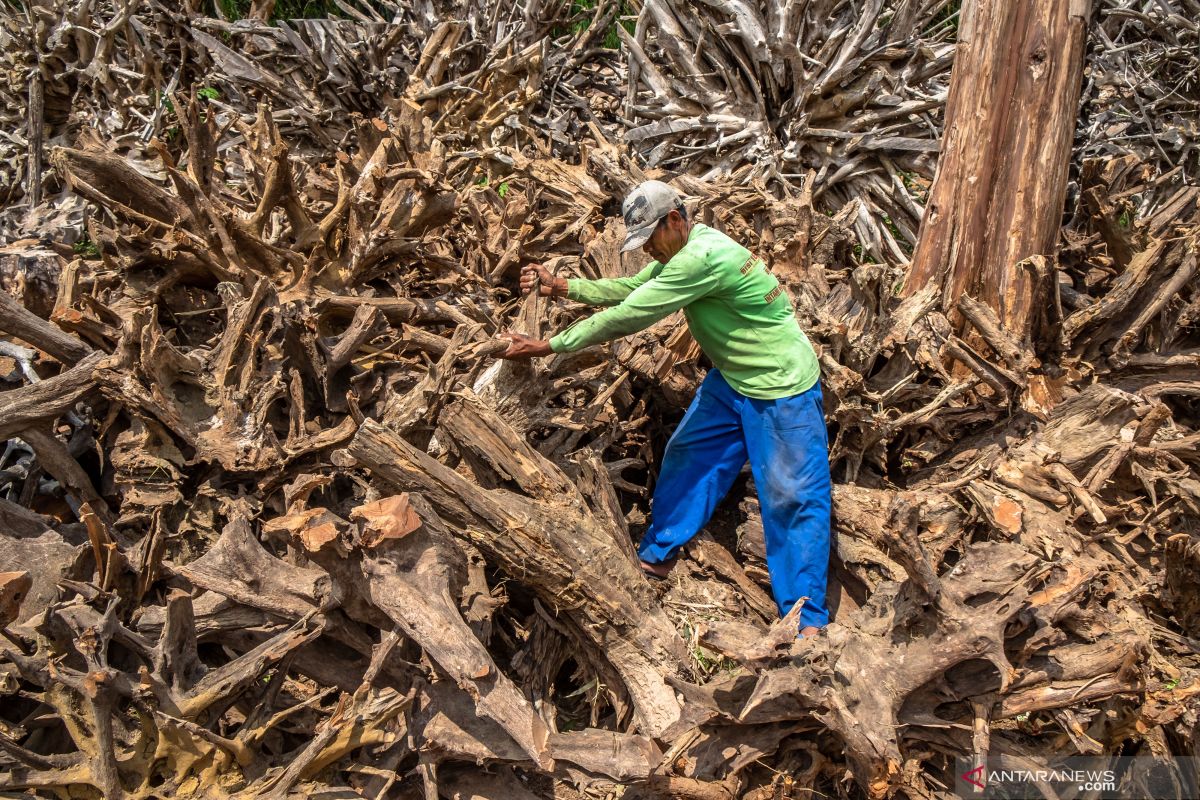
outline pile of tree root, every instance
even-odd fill
[[[546,57],[568,65],[572,54],[517,51],[458,73],[460,26],[442,25],[414,52],[398,49],[404,79],[385,115],[347,115],[325,150],[299,104],[232,111],[191,91],[172,95],[170,140],[154,138],[132,159],[129,141],[95,132],[53,149],[48,163],[65,197],[87,202],[87,252],[53,241],[12,245],[19,279],[0,298],[0,441],[0,789],[53,797],[756,798],[946,796],[963,761],[1001,755],[1033,765],[1054,754],[1171,756],[1200,748],[1200,413],[1200,281],[1196,280],[1200,189],[1132,153],[1081,160],[1059,253],[1025,263],[1038,277],[1038,316],[1026,332],[1007,329],[988,297],[943,298],[938,283],[906,287],[904,265],[866,262],[858,227],[867,209],[856,197],[824,214],[815,173],[781,193],[743,175],[672,176],[651,168],[595,118],[575,130],[571,160],[529,124],[546,98],[525,95]],[[780,620],[769,592],[760,513],[746,477],[664,582],[648,582],[635,558],[663,445],[707,366],[679,315],[607,346],[524,363],[496,360],[504,330],[545,336],[589,311],[567,301],[516,294],[520,265],[536,261],[565,276],[614,277],[642,265],[619,251],[623,233],[615,201],[644,177],[667,177],[692,198],[694,215],[751,247],[787,287],[821,359],[834,482],[833,624],[818,636],[796,640],[796,613]],[[1194,775],[1178,772],[1179,797],[1194,791]],[[470,93],[436,89],[469,80]]]

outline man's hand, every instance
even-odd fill
[[[565,297],[567,293],[567,279],[556,277],[542,265],[537,263],[524,266],[521,271],[520,287],[523,294],[528,294],[536,286],[541,296],[552,296]]]
[[[510,332],[510,333],[501,334],[499,338],[508,339],[511,343],[506,351],[499,356],[500,358],[517,360],[549,355],[553,353],[548,341],[535,339],[522,334]]]

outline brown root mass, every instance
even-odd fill
[[[674,2],[641,14],[635,30],[616,29],[629,65],[594,51],[617,3],[600,4],[593,26],[572,30],[567,8],[520,22],[520,36],[491,39],[478,10],[429,30],[417,7],[392,26],[350,3],[364,19],[323,28],[209,19],[155,5],[103,19],[95,2],[76,7],[76,24],[98,32],[83,45],[62,39],[65,5],[31,4],[36,24],[22,35],[43,60],[80,65],[74,95],[54,80],[43,85],[42,113],[63,117],[82,100],[96,129],[52,145],[46,165],[52,181],[20,173],[5,188],[26,227],[76,226],[87,207],[86,240],[14,240],[0,253],[0,788],[56,797],[940,797],[953,788],[956,758],[1195,753],[1200,679],[1199,191],[1149,153],[1077,147],[1069,214],[1056,253],[1033,257],[1029,268],[1045,278],[1031,334],[1009,330],[985,297],[944,299],[935,284],[901,297],[906,222],[880,203],[916,203],[886,148],[935,153],[908,133],[878,129],[880,83],[908,79],[884,105],[903,110],[905,125],[926,125],[906,92],[946,81],[952,41],[901,52],[891,37],[940,30],[934,4],[898,4],[904,35],[847,16],[849,3],[813,3],[800,53],[823,52],[824,71],[808,72],[799,54],[766,71],[780,42],[743,20],[740,43],[720,40],[727,73],[669,46]],[[651,584],[636,566],[649,495],[667,436],[706,368],[681,318],[582,353],[527,363],[496,359],[505,329],[548,335],[586,311],[557,300],[515,294],[520,265],[538,260],[564,276],[611,277],[637,266],[618,254],[622,234],[614,203],[637,180],[666,176],[695,198],[695,214],[758,252],[784,284],[820,353],[835,475],[834,623],[821,636],[795,640],[795,618],[778,620],[770,596],[753,485],[741,484],[667,579]],[[793,182],[752,148],[781,101],[807,108],[835,148],[789,150],[807,177]],[[177,77],[170,102],[99,118],[122,92]],[[747,80],[730,121],[719,116],[706,82]],[[1118,39],[1138,16],[1102,14],[1093,26]],[[196,76],[226,75],[219,98],[197,94]],[[706,124],[750,131],[726,150]],[[659,75],[637,54],[649,46],[673,65]],[[194,54],[150,44],[152,26]],[[706,74],[686,98],[673,74]],[[1089,56],[1094,81],[1118,54]],[[1166,99],[1154,124],[1176,123]],[[611,123],[625,105],[625,137]]]

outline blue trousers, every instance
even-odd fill
[[[806,598],[800,613],[800,627],[823,627],[829,622],[825,596],[830,545],[831,489],[827,437],[820,384],[796,396],[773,400],[752,399],[735,392],[717,370],[710,370],[681,422],[667,444],[653,499],[651,524],[638,549],[641,559],[653,564],[670,559],[703,528],[749,458],[762,509],[767,563],[773,594],[782,617],[802,598]]]

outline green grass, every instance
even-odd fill
[[[725,656],[711,651],[699,644],[695,636],[695,627],[691,621],[685,620],[683,624],[685,641],[689,642],[689,649],[694,665],[700,673],[707,677],[719,671],[730,673],[735,672],[740,668],[736,661]]]
[[[345,15],[332,0],[277,0],[269,21],[308,18],[345,17]],[[243,19],[248,14],[252,4],[251,0],[213,0],[225,17],[231,20]]]
[[[71,246],[74,253],[84,259],[90,260],[99,258],[100,254],[99,250],[95,243],[85,234],[84,237],[77,241]]]
[[[952,31],[951,41],[956,41],[960,25],[962,0],[951,0],[935,15],[923,33],[929,34],[941,28],[948,22]]]
[[[598,0],[571,0],[568,18],[574,20],[565,28],[558,25],[551,30],[551,38],[558,38],[569,32],[572,36],[577,37],[589,28],[594,18]],[[620,50],[620,38],[617,25],[623,26],[630,35],[635,31],[635,21],[622,18],[635,15],[628,3],[622,2],[617,16],[606,29],[602,44],[603,49]]]
[[[893,239],[904,253],[911,257],[913,250],[913,245],[902,233],[898,227],[888,215],[884,215],[883,220],[886,227],[891,234]]]
[[[509,191],[511,187],[507,181],[503,181],[496,185],[496,192],[499,197],[503,199]],[[489,186],[489,179],[485,174],[477,180],[474,185],[481,188]]]
[[[876,263],[869,254],[865,252],[861,244],[855,244],[852,249],[853,256],[856,262],[861,265],[872,264]]]

